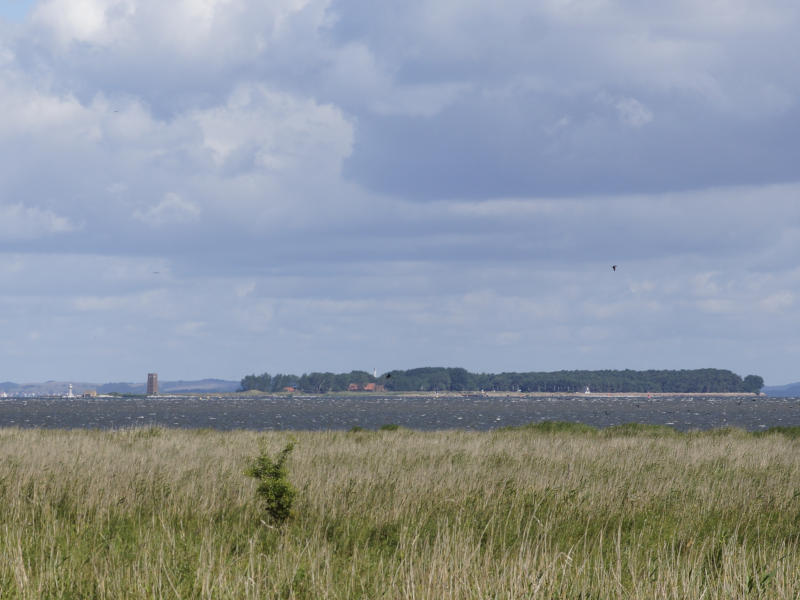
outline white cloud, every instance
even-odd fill
[[[273,91],[262,85],[247,84],[239,86],[231,93],[225,106],[191,113],[190,119],[197,123],[203,135],[203,145],[211,151],[216,165],[221,167],[233,160],[238,160],[244,170],[261,169],[272,171],[303,170],[310,169],[317,173],[321,171],[337,176],[342,160],[350,153],[353,137],[352,126],[334,106],[320,105],[311,100]]]
[[[617,101],[615,105],[618,112],[620,120],[626,124],[636,128],[642,127],[653,120],[653,113],[649,110],[640,102],[634,98],[624,98]]]
[[[128,308],[139,303],[134,300],[122,297],[115,297],[81,296],[74,299],[74,307],[80,311],[88,311],[92,312],[103,311],[118,310],[122,308]]]
[[[715,279],[716,274],[707,272],[708,273],[699,273],[693,277],[693,290],[696,295],[703,296],[714,296],[720,294],[721,290]]]
[[[176,334],[189,337],[195,337],[202,334],[206,326],[206,323],[202,321],[185,321],[178,324],[174,329]]]
[[[250,62],[254,54],[267,51],[284,35],[292,35],[295,20],[309,19],[318,26],[323,18],[327,0],[314,1],[278,0],[266,4],[244,0],[178,0],[166,3],[155,0],[42,0],[33,13],[32,21],[37,28],[55,41],[59,52],[80,51],[80,45],[104,49],[123,64],[138,61],[148,62],[157,70],[156,57],[168,64],[203,59],[210,68]]]
[[[258,300],[239,307],[235,310],[235,316],[241,327],[249,331],[256,332],[263,332],[267,331],[273,322],[275,311],[274,302],[271,300]]]
[[[0,237],[7,240],[24,240],[35,239],[50,235],[69,233],[79,229],[69,218],[59,215],[49,210],[44,210],[34,207],[27,207],[21,204],[0,204]]]
[[[610,107],[615,111],[618,121],[632,128],[640,128],[653,121],[654,117],[653,113],[641,102],[637,99],[632,97],[616,97],[604,91],[597,94],[597,99],[600,104]]]
[[[158,118],[137,98],[112,98],[101,91],[83,103],[73,96],[36,88],[19,76],[0,77],[0,106],[5,116],[0,127],[0,154],[8,158],[0,165],[0,195],[6,198],[25,198],[24,202],[2,204],[9,239],[30,239],[36,227],[44,232],[70,232],[85,227],[91,230],[106,230],[113,221],[123,238],[135,233],[126,223],[130,215],[157,228],[169,225],[194,224],[218,230],[222,222],[254,227],[302,218],[308,206],[318,203],[310,188],[315,187],[328,198],[348,187],[340,180],[342,161],[351,153],[355,128],[337,107],[254,83],[237,85],[220,106],[190,110],[170,118]],[[331,214],[347,212],[328,206]],[[144,198],[157,198],[156,202],[142,203]]]
[[[34,21],[49,26],[62,44],[70,41],[89,42],[106,41],[108,23],[106,17],[108,9],[124,4],[122,2],[103,0],[72,0],[66,1],[53,0],[40,3],[36,9],[33,16]]]
[[[701,300],[696,303],[698,307],[701,311],[715,314],[721,314],[733,312],[737,310],[736,304],[733,300],[724,298],[713,298],[709,299]]]
[[[171,312],[167,293],[162,290],[152,290],[129,294],[107,295],[78,295],[73,297],[72,302],[75,309],[82,312],[111,312],[122,313],[127,315],[148,316],[152,317],[158,315],[162,317],[168,316]]]
[[[80,135],[80,131],[86,131],[88,111],[70,94],[59,96],[38,90],[27,82],[11,77],[0,76],[0,109],[6,117],[0,121],[0,135],[7,140],[18,140],[33,135],[55,134],[56,138],[64,127],[71,127],[70,135]]]
[[[159,203],[144,210],[137,210],[132,214],[135,218],[147,224],[157,227],[168,225],[190,223],[196,221],[199,217],[201,211],[199,207],[190,201],[183,199],[179,194],[172,192],[168,192]]]
[[[795,294],[788,291],[781,291],[772,294],[763,299],[759,303],[764,310],[771,312],[781,312],[793,306],[795,301]]]
[[[234,287],[237,297],[242,298],[246,297],[250,295],[255,291],[256,287],[256,281],[248,281],[238,285]]]

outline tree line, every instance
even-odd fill
[[[268,392],[279,392],[289,388],[308,393],[346,392],[352,383],[361,388],[370,383],[381,385],[388,391],[474,391],[557,392],[580,393],[587,387],[594,392],[737,393],[758,393],[763,386],[763,377],[751,374],[743,378],[731,371],[722,369],[660,370],[635,371],[631,370],[580,370],[549,372],[506,372],[498,374],[472,373],[462,368],[426,367],[407,370],[392,370],[376,377],[365,371],[352,371],[348,373],[314,372],[301,375],[281,374],[246,375],[241,381],[241,389]]]

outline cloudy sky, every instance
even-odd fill
[[[555,0],[498,2],[390,0],[2,0],[0,15],[0,380],[142,381],[151,370],[164,380],[212,376],[238,380],[247,373],[460,366],[474,371],[716,367],[763,375],[768,385],[800,380],[800,48],[800,5],[794,0]]]

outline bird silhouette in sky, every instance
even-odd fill
[[[616,271],[617,269],[617,265],[612,265],[612,267],[611,267],[613,271]]]

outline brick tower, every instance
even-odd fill
[[[147,380],[147,395],[158,395],[158,377],[157,373],[148,373]]]

